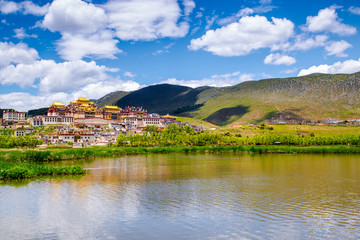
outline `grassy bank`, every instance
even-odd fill
[[[95,147],[79,149],[58,149],[36,150],[19,151],[17,150],[0,152],[0,161],[5,162],[41,162],[63,160],[85,159],[99,157],[114,157],[119,156],[140,154],[153,153],[221,153],[225,152],[238,153],[303,153],[360,153],[360,146],[337,145],[327,146],[293,146],[283,145],[279,146],[271,145],[249,145],[245,146],[182,146],[160,147]]]
[[[47,176],[70,175],[74,175],[83,174],[87,171],[78,166],[66,167],[54,167],[43,164],[44,165],[33,164],[35,163],[16,162],[0,161],[0,180],[23,179],[27,178],[31,178],[41,176]]]

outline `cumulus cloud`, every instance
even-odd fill
[[[94,61],[88,62],[80,60],[76,61],[69,61],[61,63],[57,63],[52,60],[46,60],[40,59],[36,50],[29,47],[25,44],[0,43],[0,60],[0,85],[17,85],[23,88],[28,87],[32,87],[38,89],[40,96],[30,95],[26,93],[18,93],[1,95],[0,100],[4,103],[10,103],[2,105],[8,106],[12,106],[11,100],[15,96],[28,96],[29,102],[24,99],[20,100],[26,107],[31,99],[37,99],[44,107],[44,102],[40,99],[54,99],[51,97],[45,97],[50,95],[63,96],[84,96],[92,98],[98,98],[112,91],[123,90],[128,91],[138,89],[141,85],[131,80],[124,80],[114,77],[110,73],[118,72],[119,69],[98,65]],[[128,77],[135,75],[128,72],[124,74]]]
[[[81,34],[72,34],[64,33],[61,39],[57,44],[57,48],[58,52],[63,59],[68,60],[79,60],[85,57],[104,58],[108,58],[112,59],[116,58],[115,54],[121,53],[123,51],[116,47],[118,40],[113,39],[113,35],[111,31],[105,30],[88,36]]]
[[[39,80],[39,91],[43,93],[58,92],[69,92],[88,83],[92,83],[105,80],[110,77],[105,72],[114,71],[114,69],[110,69],[104,66],[99,66],[94,62],[77,61],[58,63],[52,60],[41,60],[28,64],[24,64],[10,65],[0,70],[0,80],[1,84],[6,85],[16,84],[23,88],[34,85],[35,80]]]
[[[30,37],[33,38],[37,38],[37,35],[32,34],[30,35],[25,32],[24,28],[20,28],[18,29],[14,29],[15,34],[14,37],[19,39],[30,38]]]
[[[48,9],[49,5],[49,3],[46,4],[42,6],[37,5],[30,1],[26,1],[18,3],[17,2],[0,0],[0,12],[3,14],[9,14],[19,12],[21,12],[25,14],[30,14],[38,16],[44,16],[46,13]]]
[[[192,0],[183,0],[184,10],[184,12],[185,16],[189,16],[192,12],[195,7],[196,6],[194,1]]]
[[[347,10],[353,14],[360,15],[360,7],[356,7],[352,6]]]
[[[281,71],[281,73],[290,74],[296,73],[295,72],[299,69],[295,68],[291,68],[293,69],[288,69]]]
[[[115,54],[123,52],[116,46],[118,42],[115,38],[123,40],[142,40],[147,41],[167,37],[183,37],[188,33],[189,25],[186,20],[179,21],[183,15],[187,16],[193,11],[195,4],[193,0],[182,0],[183,12],[181,9],[177,0],[157,0],[145,2],[141,0],[125,1],[119,1],[111,0],[104,4],[95,5],[90,2],[86,2],[82,0],[54,0],[48,10],[42,23],[42,26],[54,32],[59,32],[63,35],[57,43],[57,50],[61,57],[66,60],[79,60],[85,57],[104,58],[115,58]]]
[[[51,93],[47,93],[39,95],[33,95],[29,93],[23,92],[15,92],[7,94],[0,94],[0,107],[12,108],[18,110],[25,111],[38,108],[46,107],[56,101],[62,102],[66,104],[72,100],[76,99],[80,97],[85,97],[91,99],[97,99],[111,92],[122,90],[123,91],[133,91],[138,89],[142,86],[133,81],[122,81],[117,79],[116,81],[107,81],[95,83],[91,83],[86,85],[80,89],[76,91],[68,93],[62,92]]]
[[[349,43],[343,40],[340,41],[332,42],[326,46],[325,45],[325,50],[328,52],[327,55],[334,55],[338,57],[346,57],[349,55],[343,52],[353,46]]]
[[[255,15],[257,16],[249,16],[241,18],[239,22],[233,23],[215,30],[210,30],[206,32],[206,34],[199,38],[191,40],[191,44],[189,45],[189,49],[194,50],[204,49],[204,50],[220,56],[241,56],[249,54],[251,51],[263,48],[272,48],[282,43],[287,42],[289,38],[293,36],[294,32],[294,24],[290,21],[286,19],[272,18],[272,21],[268,21],[266,17]]]
[[[325,73],[329,74],[344,73],[352,73],[360,71],[360,59],[358,60],[349,60],[342,62],[337,62],[331,65],[329,65],[325,64],[316,66],[314,65],[307,69],[303,69],[299,72],[298,76],[309,75],[307,74],[318,73]]]
[[[331,8],[327,8],[320,10],[317,16],[308,16],[305,28],[307,31],[314,32],[329,32],[334,34],[343,35],[353,35],[357,33],[357,31],[355,27],[341,23],[341,21],[338,16],[336,12],[334,7],[329,7]]]
[[[28,64],[32,63],[38,59],[39,57],[38,53],[35,49],[31,48],[29,48],[26,44],[22,43],[17,44],[0,42],[0,70],[10,64],[20,64],[18,63]]]
[[[143,40],[147,41],[167,37],[183,37],[188,33],[189,27],[188,22],[184,21],[179,22],[181,15],[181,10],[177,1],[175,0],[161,0],[145,1],[141,0],[125,1],[110,0],[104,7],[109,18],[109,28],[115,29],[116,35],[120,40]],[[187,0],[183,2],[185,5],[185,14],[188,14],[192,11],[193,5],[192,1]]]
[[[10,1],[6,1],[2,0],[1,2],[0,0],[0,12],[3,14],[7,14],[14,13],[20,10],[21,8],[22,7],[18,4],[14,2]]]
[[[47,12],[50,5],[49,3],[46,4],[42,6],[39,6],[35,4],[31,1],[25,1],[20,4],[22,5],[24,14],[30,14],[38,16],[44,16]]]
[[[282,50],[283,51],[299,51],[297,50],[305,51],[313,48],[326,46],[325,45],[327,44],[328,36],[324,35],[318,35],[309,37],[304,34],[300,34],[295,37],[294,40],[277,44],[274,45],[271,50],[274,51]]]
[[[266,64],[275,65],[286,65],[288,66],[293,64],[296,63],[296,59],[295,58],[290,56],[277,53],[275,54],[271,54],[267,56],[264,60],[265,65]]]
[[[26,111],[32,109],[40,108],[49,106],[51,104],[56,101],[67,102],[69,98],[68,94],[64,93],[51,94],[47,95],[38,96],[29,94],[30,93],[22,92],[11,92],[13,93],[4,94],[0,94],[0,106],[3,107],[15,109],[21,111]]]
[[[51,5],[46,15],[43,22],[43,26],[51,31],[56,32],[56,31],[60,32],[80,34],[86,34],[95,33],[99,28],[103,28],[106,23],[107,19],[104,9],[94,6],[96,5],[79,0],[54,0]]]
[[[248,74],[246,73],[242,74],[239,72],[235,72],[233,73],[217,75],[213,75],[209,78],[206,78],[198,80],[179,80],[174,78],[166,79],[168,80],[161,82],[163,83],[174,84],[186,86],[194,88],[202,86],[222,87],[235,85],[240,83],[246,81],[252,80],[254,78],[254,74]]]
[[[43,27],[48,28],[50,31],[62,33],[62,38],[57,43],[57,50],[61,57],[66,60],[79,60],[85,57],[104,58],[115,58],[115,55],[123,51],[117,48],[118,41],[114,39],[114,35],[112,31],[106,29],[106,24],[108,19],[105,13],[105,10],[90,3],[79,0],[55,0],[51,5],[42,23]]]
[[[219,19],[217,22],[218,24],[222,26],[225,25],[235,22],[236,22],[241,18],[247,16],[248,16],[254,13],[254,10],[251,8],[250,8],[247,7],[240,10],[234,15],[224,18]]]

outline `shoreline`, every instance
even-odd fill
[[[229,146],[181,146],[159,147],[103,147],[69,148],[34,149],[30,150],[26,149],[0,149],[0,161],[8,161],[43,162],[52,161],[71,160],[86,159],[98,157],[111,157],[131,155],[141,154],[162,153],[226,153],[261,154],[282,154],[286,153],[293,154],[347,154],[360,154],[360,146],[348,145],[313,145],[309,146],[287,145],[233,145]]]
[[[0,149],[0,181],[36,178],[43,176],[48,176],[52,177],[60,175],[80,175],[84,174],[88,171],[79,166],[73,166],[65,168],[52,167],[44,163],[52,161],[80,160],[101,157],[113,157],[134,155],[149,154],[186,153],[184,154],[199,153],[219,154],[223,153],[244,154],[360,154],[360,146],[348,145],[299,146],[287,145],[233,145],[231,146],[182,146],[160,147],[106,147],[68,148],[60,148],[38,149],[27,150],[23,149]]]

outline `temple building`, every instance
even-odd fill
[[[4,111],[3,112],[3,120],[6,121],[15,121],[13,122],[20,121],[25,121],[25,112],[20,112],[13,110],[6,110]]]
[[[50,106],[48,111],[47,118],[42,118],[42,124],[38,119],[34,119],[34,125],[46,125],[62,123],[62,124],[83,123],[87,123],[90,121],[96,123],[96,121],[104,121],[123,122],[129,126],[146,125],[157,125],[161,124],[159,121],[159,116],[155,117],[148,114],[147,110],[146,110],[141,107],[127,107],[124,109],[111,105],[106,105],[99,109],[96,104],[87,99],[82,96],[75,101],[70,102],[67,106],[59,102],[55,102]]]
[[[49,107],[47,115],[50,116],[70,116],[70,112],[69,111],[66,107],[65,104],[63,104],[59,102],[54,102],[54,104],[53,104]]]
[[[109,105],[105,105],[105,106],[101,108],[101,109],[103,116],[104,119],[119,120],[120,120],[121,113],[122,109],[116,106]]]
[[[97,108],[96,104],[87,99],[83,97],[79,97],[78,100],[70,102],[70,103],[67,107],[69,110],[71,115],[75,118],[93,118],[97,117],[99,118],[103,118],[101,111]]]

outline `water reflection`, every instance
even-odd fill
[[[358,209],[360,198],[360,162],[356,155],[239,155],[173,154],[171,155],[150,155],[126,157],[113,159],[100,159],[80,162],[84,167],[91,169],[91,173],[78,179],[43,179],[20,186],[0,185],[0,238],[16,239],[76,239],[80,238],[105,239],[227,239],[298,239],[311,238],[356,239],[360,238],[360,213]],[[55,165],[68,165],[72,162],[62,162]]]

